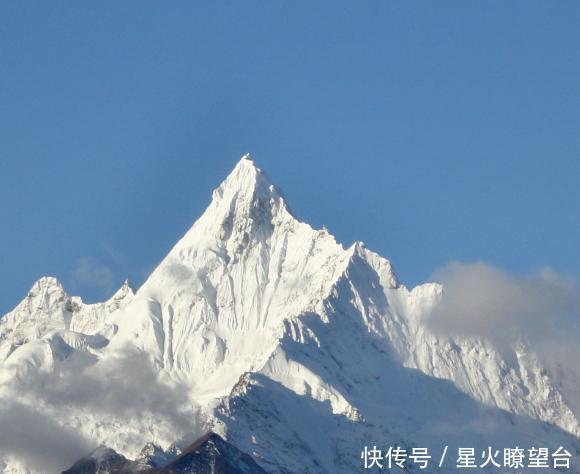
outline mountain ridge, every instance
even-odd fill
[[[62,474],[134,474],[138,473],[147,474],[181,474],[185,473],[208,474],[265,474],[265,471],[256,464],[252,457],[242,452],[215,433],[208,432],[196,440],[182,451],[165,452],[155,445],[147,444],[136,460],[131,461],[109,448],[101,446],[77,462],[70,468],[62,472]]]

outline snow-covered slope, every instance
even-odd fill
[[[68,296],[59,281],[53,277],[43,277],[34,284],[23,301],[13,310],[0,319],[0,363],[3,370],[0,373],[0,380],[8,376],[10,378],[18,374],[24,376],[31,369],[45,368],[49,369],[53,367],[55,360],[65,359],[73,349],[91,352],[98,351],[108,343],[107,337],[116,333],[116,327],[109,323],[109,318],[116,312],[124,308],[133,298],[134,294],[127,281],[107,302],[94,304],[84,304],[80,297]]]
[[[0,374],[4,397],[30,386],[26,381],[62,376],[73,389],[75,381],[112,373],[126,354],[136,354],[150,363],[156,391],[175,398],[180,417],[195,414],[195,425],[180,425],[171,409],[153,414],[155,404],[146,405],[151,417],[135,417],[82,397],[69,407],[32,390],[25,403],[39,403],[64,426],[75,426],[93,445],[104,444],[133,459],[149,440],[166,447],[179,438],[190,439],[210,427],[251,455],[269,472],[352,472],[360,466],[360,452],[365,444],[393,444],[437,447],[463,443],[469,446],[566,446],[579,450],[580,414],[573,410],[578,404],[567,401],[535,352],[523,339],[501,350],[485,339],[443,336],[432,331],[425,320],[443,292],[438,284],[425,284],[410,290],[398,282],[390,262],[358,242],[345,249],[325,230],[317,230],[293,217],[282,194],[246,156],[216,190],[208,208],[133,296],[127,284],[107,303],[86,306],[77,298],[69,298],[56,280],[45,278],[36,283],[26,299],[0,322]],[[141,381],[145,371],[118,370],[129,383]],[[4,454],[6,469],[24,470],[12,452]]]

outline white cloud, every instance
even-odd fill
[[[9,401],[3,400],[0,404],[0,454],[13,456],[25,464],[28,468],[43,472],[59,472],[63,467],[71,464],[92,448],[91,443],[75,430],[62,426],[54,419],[41,411],[13,400]]]
[[[121,420],[127,424],[137,423],[146,418],[157,426],[169,428],[176,443],[184,440],[189,443],[207,429],[197,407],[193,406],[188,398],[188,387],[180,383],[167,383],[160,378],[147,355],[138,351],[128,350],[120,352],[93,365],[85,366],[85,359],[68,359],[55,367],[55,373],[39,373],[32,377],[11,380],[7,386],[18,398],[20,402],[0,400],[0,453],[13,456],[29,467],[45,472],[59,472],[95,448],[98,443],[96,439],[88,439],[78,430],[73,430],[56,422],[60,417],[57,413],[89,413],[100,418],[102,423]],[[150,440],[143,433],[143,444]]]
[[[514,340],[520,339],[526,342],[528,350],[536,354],[553,377],[575,412],[580,414],[580,368],[578,364],[580,357],[580,288],[577,282],[547,269],[527,276],[516,276],[484,263],[465,264],[453,263],[436,272],[435,279],[444,285],[441,302],[433,311],[428,322],[433,329],[451,337],[459,335],[488,338],[491,342],[504,349],[511,347]]]
[[[511,337],[517,333],[549,337],[559,332],[562,327],[568,328],[577,325],[580,320],[580,291],[575,281],[557,274],[549,269],[525,276],[516,276],[484,263],[463,264],[455,262],[437,271],[434,276],[435,280],[443,284],[443,298],[431,315],[431,324],[440,329],[451,332],[494,337]]]

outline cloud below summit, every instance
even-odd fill
[[[75,430],[60,424],[57,420],[66,418],[68,413],[83,414],[90,413],[103,425],[121,422],[134,425],[145,419],[162,430],[169,430],[171,438],[177,442],[194,440],[205,428],[198,410],[187,397],[187,388],[181,384],[169,384],[162,381],[146,355],[135,350],[125,350],[89,366],[83,353],[74,353],[71,357],[57,365],[54,373],[39,373],[24,379],[15,379],[9,382],[12,393],[17,394],[21,402],[0,402],[0,453],[14,456],[30,468],[46,472],[58,472],[88,453],[96,447],[95,439],[84,438],[82,430]],[[144,436],[143,445],[148,440]]]
[[[22,461],[28,468],[43,472],[57,472],[73,462],[81,455],[85,454],[94,446],[78,432],[60,424],[52,417],[41,411],[15,401],[5,402],[0,403],[0,455],[8,455],[13,456]]]
[[[434,330],[449,336],[485,337],[501,349],[513,347],[513,342],[519,339],[526,341],[527,350],[537,355],[568,397],[576,412],[580,414],[580,403],[575,403],[580,395],[580,387],[573,381],[580,380],[580,369],[576,363],[580,358],[580,287],[576,281],[547,269],[525,276],[518,276],[481,262],[468,264],[454,262],[434,273],[434,279],[444,285],[442,299],[431,313],[428,323]]]
[[[444,285],[442,300],[431,314],[431,323],[437,328],[447,331],[472,335],[497,337],[512,336],[514,332],[528,334],[536,333],[547,336],[563,327],[576,326],[580,321],[580,289],[575,281],[557,274],[549,269],[525,276],[517,276],[482,262],[467,264],[454,262],[435,272],[434,279]]]

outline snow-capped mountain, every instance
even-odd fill
[[[108,301],[90,306],[67,294],[55,278],[40,279],[21,303],[0,320],[0,407],[12,407],[16,394],[20,410],[36,409],[55,426],[81,434],[86,451],[71,459],[72,451],[50,465],[65,468],[100,444],[134,460],[148,441],[166,449],[175,442],[188,443],[211,429],[249,455],[268,472],[351,473],[362,469],[361,452],[365,446],[430,447],[435,458],[446,447],[500,448],[564,447],[576,457],[580,452],[580,404],[566,398],[557,379],[523,338],[502,349],[482,338],[442,336],[432,330],[426,319],[443,294],[439,284],[428,283],[409,290],[399,282],[389,261],[357,242],[346,249],[324,229],[318,230],[298,220],[289,209],[284,196],[248,157],[244,157],[214,193],[207,209],[134,295],[127,283]],[[41,471],[41,458],[31,463],[17,446],[3,447],[0,441],[0,465],[4,472]],[[430,466],[429,472],[449,472],[456,459],[449,459],[448,464]]]
[[[97,351],[109,343],[107,337],[115,329],[108,322],[110,315],[124,308],[135,296],[127,281],[107,302],[94,304],[84,304],[80,297],[68,296],[59,281],[52,277],[43,277],[35,283],[24,300],[12,311],[5,315],[0,321],[0,381],[4,377],[24,377],[30,369],[37,369],[42,366],[48,368],[52,366],[55,360],[65,359],[72,349],[90,352]]]

